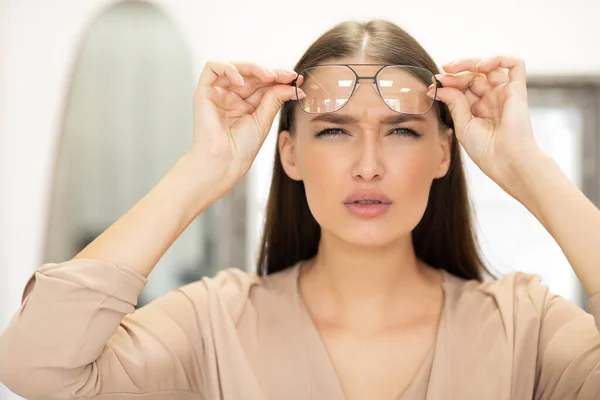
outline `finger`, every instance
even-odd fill
[[[237,95],[231,91],[224,90],[221,94],[217,99],[213,100],[213,103],[219,108],[232,114],[236,116],[241,116],[250,114],[255,111],[255,107],[248,103],[244,101]]]
[[[478,72],[476,66],[483,60],[480,58],[467,58],[447,63],[442,66],[443,70],[449,73],[454,74],[460,73],[465,71]]]
[[[246,75],[244,79],[245,83],[244,88],[253,88],[253,90],[263,87],[276,84],[289,84],[295,79],[297,75],[295,72],[287,70],[274,70],[276,75],[275,79],[259,77],[250,75],[251,76]],[[214,84],[214,86],[229,88],[230,82],[227,77],[219,77]],[[240,89],[242,88],[236,87],[231,88],[234,89]]]
[[[458,89],[450,87],[437,89],[436,99],[441,101],[447,105],[455,124],[457,137],[462,133],[467,125],[473,117],[471,111],[471,107],[464,93]],[[433,96],[433,91],[429,91],[428,95]]]
[[[252,95],[245,99],[245,101],[252,105],[254,108],[258,108],[259,105],[264,95],[270,88],[271,87],[264,87],[266,88],[261,88],[255,91]],[[304,98],[305,96],[304,92],[300,89],[298,89],[298,93],[300,96],[300,98]],[[298,98],[294,97],[293,97],[289,99],[291,100],[295,100]]]
[[[487,106],[483,100],[480,100],[475,102],[471,105],[471,109],[472,115],[476,117],[481,118],[493,119],[494,115],[491,110]]]
[[[508,56],[497,56],[482,61],[477,64],[478,70],[484,73],[490,72],[499,68],[504,68],[508,69],[508,74],[510,82],[518,82],[526,85],[526,71],[525,62],[520,58]]]
[[[464,92],[469,90],[477,96],[482,97],[489,93],[493,88],[488,81],[488,80],[483,74],[467,72],[466,73],[456,74],[457,75],[440,74],[435,77],[442,83],[443,87],[454,87]]]
[[[258,64],[247,62],[236,62],[232,63],[243,77],[256,78],[261,82],[266,83],[290,83],[297,75],[296,71],[284,69],[272,69]]]
[[[232,62],[232,63],[243,77],[256,77],[265,82],[274,82],[277,76],[273,69],[255,63],[247,62]]]
[[[465,98],[466,98],[469,105],[471,106],[477,102],[481,101],[481,97],[473,93],[471,90],[467,89],[464,93],[465,93]]]
[[[298,75],[295,71],[287,69],[276,69],[274,70],[277,76],[277,82],[284,84],[288,84],[298,77]]]
[[[257,74],[258,75],[245,75],[245,84],[243,87],[231,86],[230,81],[227,77],[219,77],[214,84],[214,86],[222,87],[235,92],[244,99],[250,96],[258,89],[274,85],[275,84],[290,84],[297,76],[296,72],[294,71],[282,69],[273,70],[275,74],[275,80],[270,76],[265,76],[260,67],[256,68],[243,70],[245,72]]]
[[[258,64],[247,62],[234,62],[232,63],[225,63],[233,66],[245,81],[251,80],[265,82],[272,82],[278,77],[272,69],[258,65]],[[220,77],[211,84],[215,86],[226,87],[230,85],[236,86],[240,86],[228,79],[228,76],[221,75]]]
[[[495,87],[499,85],[508,83],[509,82],[509,78],[508,71],[504,69],[495,69],[486,74],[488,80],[491,85]]]
[[[284,103],[296,97],[296,89],[294,86],[284,85],[277,85],[269,88],[265,93],[254,114],[257,125],[262,139],[266,138],[275,117],[277,113]],[[299,93],[301,99],[303,93]]]
[[[232,85],[240,86],[244,86],[244,79],[232,63],[208,61],[203,69],[199,79],[198,86],[199,90],[205,90],[211,88],[217,80],[221,77],[227,78]]]
[[[251,104],[255,109],[258,108],[259,105],[264,95],[269,89],[271,87],[262,87],[253,92],[250,96],[244,99],[247,103]]]

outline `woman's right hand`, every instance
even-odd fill
[[[212,171],[219,175],[219,179],[225,179],[225,186],[231,187],[247,172],[269,132],[277,112],[285,102],[296,97],[295,87],[289,84],[297,77],[296,72],[288,70],[274,70],[250,63],[207,62],[201,74],[194,96],[194,142],[190,152],[193,157],[202,159],[204,165],[208,164]],[[299,90],[299,97],[303,97],[304,93]]]

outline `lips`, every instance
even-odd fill
[[[353,193],[345,199],[344,203],[349,212],[353,215],[362,218],[371,218],[380,216],[386,213],[392,202],[390,198],[382,192],[370,190],[372,191],[360,191]]]
[[[344,202],[346,204],[391,204],[392,202],[390,198],[384,193],[379,191],[373,190],[361,190],[353,193],[346,198]]]

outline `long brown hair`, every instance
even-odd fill
[[[447,174],[433,182],[424,216],[412,232],[413,244],[417,258],[438,269],[444,269],[460,278],[482,280],[482,273],[487,271],[480,255],[473,226],[465,176],[461,159],[459,146],[456,140],[452,140],[451,151],[451,164]],[[279,149],[276,148],[273,171],[261,249],[258,261],[258,275],[268,275],[290,267],[299,261],[311,258],[316,254],[320,238],[320,227],[309,210],[303,182],[293,180],[287,176],[282,167]],[[338,24],[318,38],[307,50],[295,66],[295,71],[300,73],[303,69],[328,61],[361,55],[376,62],[409,65],[425,68],[436,74],[440,73],[432,58],[414,38],[395,24],[384,20],[374,20],[367,22],[348,21]],[[293,131],[294,101],[289,101],[282,107],[278,132],[285,130]],[[442,102],[436,102],[436,110],[442,125],[453,129],[453,122],[448,109]]]

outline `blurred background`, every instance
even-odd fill
[[[0,332],[20,305],[22,289],[33,271],[44,263],[65,261],[73,256],[150,190],[189,146],[192,133],[192,95],[203,64],[209,60],[249,60],[277,68],[292,68],[307,46],[323,32],[341,20],[383,18],[397,23],[418,39],[439,65],[460,58],[510,54],[526,59],[533,124],[540,145],[553,156],[570,179],[597,205],[600,198],[600,58],[596,40],[600,37],[600,3],[596,0],[572,0],[566,8],[564,2],[544,0],[485,2],[473,0],[437,1],[306,1],[291,3],[262,0],[218,2],[183,0],[125,1],[108,0],[0,1]],[[229,266],[254,271],[275,145],[273,129],[248,175],[228,194],[194,221],[155,268],[139,302],[144,304],[174,288]],[[585,307],[586,297],[558,246],[529,212],[506,194],[465,158],[481,244],[490,268],[501,275],[516,270],[539,274],[551,290]],[[0,385],[0,400],[17,399]]]

